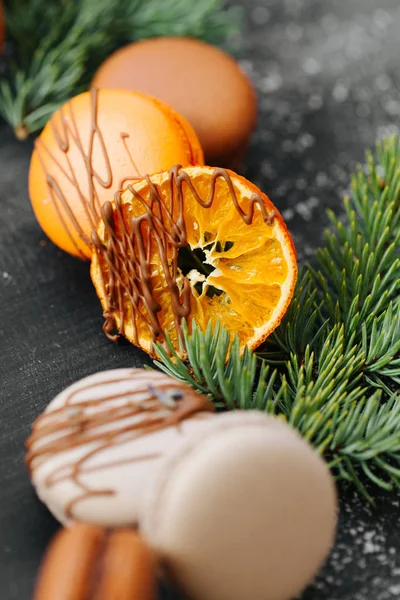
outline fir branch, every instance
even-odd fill
[[[366,153],[367,169],[359,166],[351,181],[352,195],[345,198],[344,205],[348,223],[341,223],[331,211],[327,211],[332,224],[332,230],[326,233],[326,247],[317,251],[316,256],[319,267],[318,274],[310,269],[323,296],[325,315],[335,322],[345,322],[347,332],[356,329],[360,336],[363,321],[371,328],[374,317],[387,310],[390,302],[399,295],[400,283],[400,167],[400,142],[396,135],[378,144],[377,151],[379,162],[375,163],[370,152]]]
[[[352,483],[366,497],[370,499],[365,484],[367,480],[384,489],[400,488],[400,142],[396,135],[377,145],[377,162],[367,152],[365,168],[359,167],[352,179],[352,194],[344,200],[347,223],[342,223],[330,212],[331,230],[326,233],[326,247],[316,252],[317,270],[308,265],[301,274],[292,303],[280,326],[257,353],[246,350],[240,355],[238,335],[229,334],[219,323],[213,331],[210,324],[204,333],[194,321],[190,331],[185,324],[181,349],[187,353],[188,361],[181,360],[168,340],[170,354],[158,344],[156,348],[159,357],[156,366],[213,398],[219,408],[256,408],[284,418],[324,456],[336,477]]]
[[[237,30],[239,21],[239,9],[224,9],[224,0],[199,0],[194,4],[188,0],[165,0],[161,3],[156,0],[96,0],[82,0],[53,2],[48,0],[9,0],[5,12],[8,40],[14,48],[14,57],[9,63],[7,76],[0,83],[0,113],[13,128],[20,140],[41,129],[56,109],[71,97],[88,88],[95,71],[101,63],[112,51],[129,42],[153,36],[190,36],[218,43]]]
[[[168,351],[159,343],[155,345],[159,359],[154,362],[156,366],[170,376],[190,384],[196,390],[212,397],[217,407],[227,409],[258,409],[271,411],[272,407],[267,407],[268,403],[274,396],[273,390],[277,373],[265,363],[259,365],[256,354],[246,349],[241,356],[239,349],[240,344],[237,335],[231,343],[231,336],[224,326],[217,324],[214,331],[210,323],[204,333],[193,320],[190,333],[186,321],[183,321],[183,340],[181,344],[188,356],[188,361],[182,360],[174,349],[167,333],[166,336]]]
[[[383,379],[390,380],[393,385],[400,387],[400,316],[399,303],[398,300],[394,306],[391,302],[386,312],[382,314],[379,318],[374,318],[369,335],[366,324],[363,324],[362,331],[362,344],[366,359],[366,365],[365,372],[370,384],[387,390]]]

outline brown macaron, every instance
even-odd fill
[[[238,165],[246,149],[249,137],[256,123],[256,97],[252,84],[233,59],[223,51],[209,44],[188,38],[169,38],[165,37],[146,40],[126,46],[113,54],[101,65],[92,82],[92,87],[129,89],[147,93],[167,103],[186,118],[195,130],[202,144],[207,164],[215,166],[223,166],[234,167]]]
[[[152,553],[134,530],[124,529],[109,531],[99,527],[83,524],[77,524],[69,529],[63,529],[56,534],[49,547],[42,563],[34,595],[34,600],[53,600],[63,598],[70,600],[109,600],[113,599],[124,600],[153,600],[155,596],[154,562]]]

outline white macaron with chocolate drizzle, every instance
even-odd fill
[[[31,435],[27,441],[26,463],[38,495],[58,520],[65,524],[75,520],[106,526],[129,526],[137,524],[142,494],[147,485],[155,479],[166,455],[173,450],[182,437],[201,429],[208,418],[215,418],[212,403],[187,385],[172,379],[160,372],[141,369],[118,369],[98,373],[81,380],[66,389],[57,396],[33,425]]]
[[[194,600],[288,600],[302,590],[321,566],[332,545],[336,528],[337,506],[335,487],[325,463],[309,444],[284,422],[257,411],[236,411],[216,416],[210,401],[187,386],[158,372],[135,369],[121,369],[96,374],[78,382],[57,396],[34,425],[28,443],[27,463],[38,494],[57,518],[66,523],[77,520],[108,527],[138,526],[167,575]]]

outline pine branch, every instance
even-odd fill
[[[352,195],[344,200],[347,221],[344,225],[330,212],[332,228],[326,235],[326,247],[316,252],[317,270],[308,265],[301,274],[292,303],[280,326],[257,353],[247,350],[240,356],[238,338],[219,324],[212,331],[211,324],[204,333],[194,321],[190,331],[185,324],[182,346],[188,357],[186,362],[180,359],[169,341],[169,353],[159,345],[155,346],[160,359],[154,363],[168,374],[192,385],[195,389],[212,397],[219,408],[256,408],[284,418],[324,456],[336,477],[352,483],[370,501],[365,484],[367,480],[384,489],[400,488],[400,141],[396,135],[377,145],[377,162],[367,153],[367,168],[359,167],[352,181]]]
[[[71,97],[88,88],[95,71],[101,63],[112,51],[129,42],[153,36],[190,36],[214,42],[220,42],[237,30],[240,11],[223,9],[224,0],[199,0],[194,4],[189,0],[165,0],[161,3],[156,0],[96,0],[82,0],[53,2],[48,0],[9,0],[6,10],[7,39],[14,48],[14,56],[8,67],[7,76],[0,83],[0,113],[13,128],[20,140],[41,129],[56,109]]]
[[[374,318],[369,334],[366,324],[363,324],[362,331],[362,344],[364,353],[366,357],[366,362],[365,375],[371,385],[379,387],[390,393],[383,379],[389,380],[395,390],[395,386],[400,387],[400,304],[398,300],[394,306],[391,302],[386,312],[382,314],[379,318]]]
[[[316,283],[323,295],[326,316],[337,322],[345,322],[347,332],[356,329],[361,336],[361,327],[364,322],[371,328],[374,317],[387,310],[390,302],[399,295],[400,283],[400,168],[400,145],[398,136],[386,139],[376,147],[379,163],[375,163],[370,152],[366,153],[367,169],[359,167],[351,182],[352,196],[345,198],[344,205],[348,223],[340,223],[332,212],[328,212],[333,228],[326,233],[326,248],[318,250],[316,255],[320,271],[316,274],[310,269],[316,279]]]
[[[204,333],[193,320],[190,333],[186,321],[183,321],[183,339],[182,348],[188,353],[188,361],[183,361],[174,349],[169,337],[166,332],[168,351],[159,343],[155,346],[160,360],[155,361],[156,366],[170,376],[190,384],[196,390],[212,397],[217,407],[227,409],[258,409],[272,411],[267,406],[274,395],[273,390],[277,374],[267,363],[258,364],[257,356],[247,349],[240,356],[238,336],[231,341],[231,336],[224,326],[218,324],[213,331],[210,323]]]

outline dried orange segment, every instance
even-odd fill
[[[175,167],[169,171],[147,177],[131,186],[104,205],[98,230],[93,235],[94,250],[92,256],[91,275],[104,310],[106,334],[114,340],[119,333],[153,356],[153,342],[164,342],[166,332],[178,351],[183,319],[190,323],[194,319],[204,330],[209,322],[221,321],[229,331],[238,333],[242,346],[257,347],[279,324],[292,298],[297,276],[296,254],[292,239],[279,212],[266,195],[245,179],[226,169],[198,166],[185,168]]]

